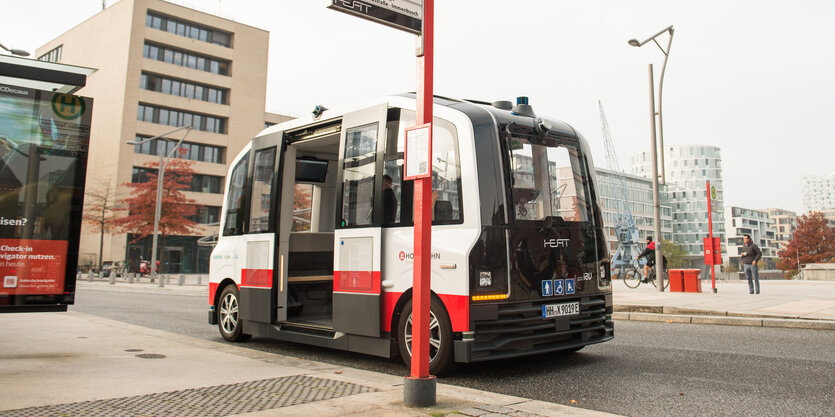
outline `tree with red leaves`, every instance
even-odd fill
[[[825,263],[832,262],[835,257],[835,228],[829,226],[822,212],[813,212],[798,219],[798,225],[785,250],[780,252],[777,267],[787,273],[787,275],[792,276],[798,273],[798,264]]]
[[[164,246],[164,237],[170,235],[187,235],[194,234],[199,226],[192,218],[197,214],[198,210],[195,200],[187,198],[184,192],[189,189],[194,173],[192,166],[194,162],[178,158],[171,158],[167,163],[164,174],[160,215],[159,230],[162,239],[158,249],[161,253]],[[117,210],[124,212],[123,216],[117,218],[114,223],[120,232],[134,234],[133,243],[153,234],[157,191],[157,175],[159,162],[145,164],[149,171],[146,175],[147,181],[136,183],[127,183],[123,185],[131,189],[130,195],[120,201],[121,205]]]

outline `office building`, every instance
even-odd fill
[[[776,236],[775,221],[769,217],[766,211],[731,206],[726,208],[727,253],[728,257],[725,263],[736,265],[739,270],[743,270],[741,255],[744,235],[748,234],[752,240],[760,249],[762,253],[762,262],[761,269],[766,270],[776,269],[777,256],[780,248]]]
[[[818,176],[806,175],[802,177],[802,188],[804,208],[808,211],[812,211],[835,210],[835,170],[831,173],[824,176]]]
[[[760,210],[767,213],[769,219],[773,221],[775,232],[775,240],[779,247],[778,252],[785,249],[790,241],[792,240],[794,231],[797,226],[797,216],[795,212],[782,209],[771,208],[769,209]]]
[[[267,125],[290,119],[265,112],[268,39],[267,31],[160,0],[121,0],[39,48],[36,53],[37,59],[98,68],[78,94],[94,98],[94,105],[87,182],[88,190],[102,188],[107,184],[118,192],[115,198],[125,198],[125,183],[147,181],[147,164],[159,161],[158,153],[165,151],[164,141],[158,140],[135,146],[125,143],[154,137],[182,126],[194,126],[183,142],[185,157],[194,162],[195,177],[187,197],[197,201],[199,212],[195,219],[202,227],[192,236],[165,236],[165,249],[160,255],[162,272],[207,272],[211,248],[196,245],[198,238],[216,233],[228,164],[250,139]],[[105,234],[102,259],[107,260],[127,260],[135,266],[141,258],[151,259],[151,236],[140,239],[131,234]],[[99,234],[84,228],[79,261],[94,263],[98,256]],[[186,131],[182,130],[167,137],[178,141]]]
[[[646,236],[652,236],[657,241],[654,230],[654,216],[652,186],[651,180],[647,178],[623,173],[619,173],[623,177],[629,203],[629,208],[639,233],[639,248],[642,249]],[[616,172],[597,167],[596,174],[603,220],[606,229],[609,248],[612,255],[618,247],[618,240],[615,228],[618,221],[618,203],[622,198],[621,183]],[[661,205],[661,226],[662,238],[666,240],[672,240],[672,211],[668,205]]]
[[[712,220],[714,237],[719,237],[723,248],[723,260],[725,256],[725,217],[722,172],[720,148],[714,146],[692,145],[677,145],[664,147],[666,186],[660,191],[661,204],[668,205],[672,211],[672,226],[673,240],[684,248],[687,267],[704,269],[704,250],[703,239],[709,235],[706,182],[709,181],[716,194],[712,198]],[[632,174],[644,177],[651,178],[651,155],[649,151],[644,151],[632,156],[630,160]]]

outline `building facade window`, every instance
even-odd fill
[[[59,45],[59,46],[40,56],[38,60],[42,61],[51,62],[59,62],[61,58],[62,54],[62,49],[63,45]]]
[[[190,217],[191,220],[199,224],[215,224],[219,222],[220,207],[214,206],[198,206],[198,211],[196,215]]]
[[[194,129],[207,132],[225,134],[226,132],[226,118],[224,118],[189,112],[152,106],[140,103],[138,107],[137,120],[142,121],[172,126],[184,126],[191,125]]]
[[[220,104],[227,104],[228,90],[226,89],[209,86],[143,72],[141,76],[140,84],[140,88],[147,90],[193,99]]]
[[[193,23],[149,11],[146,16],[146,27],[157,29],[181,36],[209,43],[226,47],[231,47],[232,34],[224,31]]]
[[[197,54],[173,48],[146,42],[143,49],[143,57],[171,64],[222,75],[229,75],[230,62],[225,60]]]
[[[179,153],[174,154],[182,158],[196,161],[223,164],[224,160],[225,148],[209,145],[187,142],[183,142],[180,147],[181,149]],[[167,155],[176,144],[176,142],[158,139],[134,145],[134,152],[149,155]],[[147,136],[136,135],[137,142],[147,139]]]
[[[191,183],[186,191],[208,193],[219,194],[223,192],[222,182],[224,178],[217,176],[198,174],[194,174]],[[150,181],[150,175],[157,175],[157,169],[142,167],[133,167],[131,183],[146,183]]]

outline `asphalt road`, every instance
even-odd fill
[[[445,383],[630,416],[730,416],[749,415],[764,416],[835,416],[835,331],[718,326],[617,321],[614,341],[590,346],[575,354],[552,354],[460,366],[453,375],[440,379]],[[207,305],[204,297],[153,293],[126,292],[83,287],[78,292],[73,310],[134,324],[222,342],[216,328],[207,324]],[[263,351],[396,375],[404,375],[408,372],[400,361],[254,338],[241,346]]]

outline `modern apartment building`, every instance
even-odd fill
[[[629,174],[621,173],[623,176],[629,202],[629,207],[639,233],[640,244],[643,245],[646,236],[653,236],[657,242],[654,231],[654,212],[653,207],[652,184],[650,179]],[[621,184],[616,173],[607,169],[597,168],[596,173],[604,224],[606,228],[609,247],[612,254],[619,247],[615,227],[617,225],[618,203],[622,198]],[[661,204],[661,226],[662,238],[666,240],[672,240],[673,235],[672,220],[672,211],[670,206]]]
[[[760,249],[762,253],[762,269],[767,270],[776,269],[776,264],[780,247],[778,242],[774,219],[769,218],[768,212],[764,211],[731,206],[726,208],[727,253],[729,258],[724,263],[734,264],[742,271],[742,263],[741,256],[744,234],[750,235],[752,240]]]
[[[767,213],[769,219],[773,220],[776,234],[775,239],[779,247],[778,252],[785,249],[789,242],[793,238],[793,233],[797,226],[797,216],[795,212],[782,209],[772,208],[760,210]]]
[[[835,209],[835,170],[831,173],[824,176],[818,176],[806,175],[802,177],[802,184],[803,200],[804,206],[807,211],[816,211],[831,210]]]
[[[725,258],[725,217],[721,157],[720,148],[714,146],[692,145],[677,145],[664,147],[666,186],[660,191],[661,203],[670,207],[672,211],[673,240],[684,248],[687,262],[691,268],[704,268],[703,239],[709,235],[706,183],[709,179],[711,187],[715,188],[716,194],[712,199],[712,217],[714,237],[719,237],[722,242],[723,258]],[[648,150],[631,156],[631,173],[651,179],[651,155]]]
[[[250,139],[267,125],[290,119],[265,112],[268,41],[267,31],[160,0],[121,0],[39,48],[36,53],[37,59],[98,68],[78,94],[94,98],[94,106],[87,183],[88,190],[104,188],[108,183],[118,199],[127,196],[126,183],[147,181],[148,164],[159,160],[159,154],[174,145],[158,139],[138,146],[126,143],[154,137],[185,125],[194,126],[183,142],[186,158],[194,162],[195,177],[187,197],[197,201],[201,229],[192,236],[165,236],[165,248],[160,257],[162,272],[207,272],[211,247],[197,246],[198,238],[216,233],[228,163]],[[105,234],[102,260],[127,260],[134,266],[140,258],[151,259],[151,237],[138,240],[131,234]],[[80,262],[95,262],[98,253],[100,235],[85,228],[82,234]],[[183,137],[183,130],[166,137],[177,140]]]

